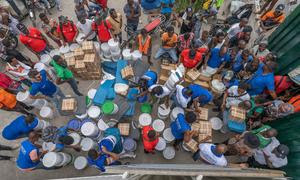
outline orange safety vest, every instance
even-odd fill
[[[298,95],[297,95],[291,98],[288,103],[294,106],[294,112],[299,112],[300,110],[300,94]]]
[[[150,140],[148,137],[148,132],[151,130],[155,130],[151,127],[153,126],[144,126],[142,130],[142,134],[143,140],[144,149],[149,152],[150,152],[154,151],[155,147],[157,144],[159,139],[157,137],[155,140],[151,141]]]
[[[148,54],[148,50],[150,47],[150,43],[151,37],[148,35],[146,40],[144,44],[142,42],[142,35],[140,35],[142,34],[138,35],[138,37],[139,51],[143,54]]]

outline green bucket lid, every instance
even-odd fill
[[[141,110],[142,113],[147,113],[151,114],[152,110],[152,106],[148,103],[144,103],[143,105],[142,103]]]
[[[102,108],[101,108],[103,113],[106,114],[111,114],[114,110],[114,103],[111,101],[107,101],[103,104]]]
[[[87,106],[91,105],[92,101],[91,100],[88,96],[86,96],[85,101]]]

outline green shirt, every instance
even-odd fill
[[[270,129],[271,129],[271,127],[267,125],[263,125],[263,126],[257,129],[250,131],[253,133],[257,136],[260,142],[260,146],[259,147],[260,149],[264,148],[270,144],[272,140],[271,138],[267,138],[262,135],[262,133]]]
[[[73,78],[73,73],[67,68],[65,68],[59,65],[53,60],[52,60],[50,64],[52,65],[56,72],[57,77],[62,78],[60,79],[64,80],[68,79]]]
[[[261,114],[264,110],[264,108],[262,107],[257,106],[254,100],[255,99],[252,99],[250,100],[251,104],[251,109],[248,111],[247,116],[248,117],[253,116],[254,112],[259,113],[257,114]]]

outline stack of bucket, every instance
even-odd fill
[[[48,102],[44,99],[32,99],[31,100],[29,91],[25,91],[27,92],[18,92],[17,96],[16,97],[17,101],[21,102],[29,106],[31,106],[38,109],[43,109],[41,108],[46,107],[48,106]]]
[[[111,59],[111,60],[116,62],[117,61],[121,58],[121,51],[119,41],[115,41],[115,39],[111,38],[113,39],[111,39],[106,43],[102,43],[101,46],[102,55],[107,59]]]

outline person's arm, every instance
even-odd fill
[[[183,141],[185,142],[189,142],[192,138],[197,132],[195,131],[187,131],[184,133],[184,137]]]
[[[40,55],[31,48],[26,44],[24,44],[27,49],[37,56],[38,59],[40,59]]]
[[[274,100],[277,99],[277,95],[275,91],[269,91],[269,92],[271,96]]]
[[[218,69],[216,73],[217,74],[223,69],[226,63],[227,62],[223,62],[219,68]]]
[[[92,26],[91,30],[86,36],[81,38],[81,39],[85,41],[89,36],[93,34],[93,31],[94,33],[96,28],[97,30],[97,25],[94,21],[94,23],[92,23],[91,27]],[[98,34],[97,33],[97,35],[98,35]]]
[[[209,60],[211,56],[211,52],[209,52],[207,56],[205,58],[203,66],[203,69],[206,69],[208,61]]]
[[[139,5],[138,8],[138,14],[133,17],[137,17],[136,18],[141,16],[141,9]]]
[[[226,107],[226,100],[228,96],[228,91],[229,90],[225,91],[222,104],[221,106],[221,110],[224,111]]]
[[[119,159],[119,158],[118,154],[111,152],[107,151],[106,147],[103,146],[102,148],[102,152],[110,156],[115,160]]]
[[[41,32],[41,36],[44,41],[45,39],[46,44],[49,46],[51,46],[49,41],[48,40],[45,36],[45,34],[44,36]]]
[[[269,168],[274,168],[271,161],[270,162],[269,158],[263,150],[263,153],[266,163]]]
[[[26,73],[22,73],[10,70],[7,71],[7,72],[16,77],[23,77],[27,75]]]

